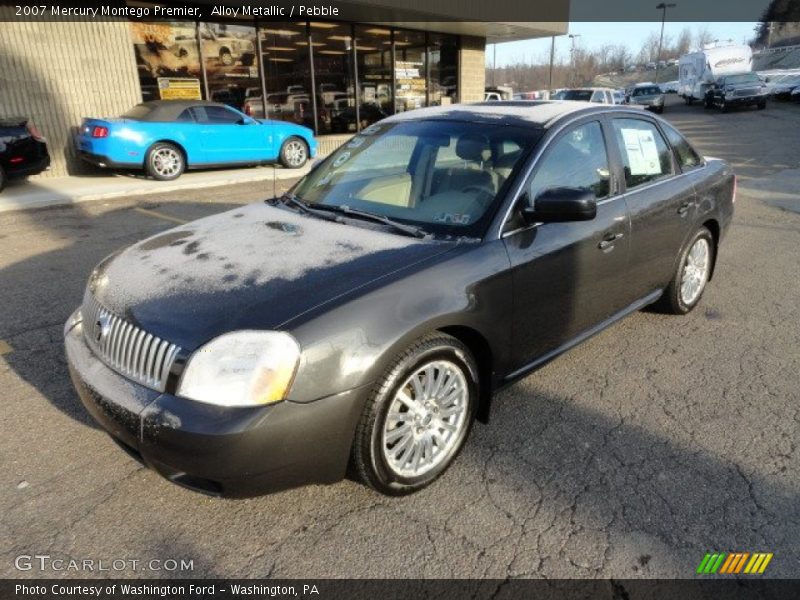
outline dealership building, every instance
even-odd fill
[[[142,100],[180,98],[221,101],[258,118],[282,119],[306,125],[316,131],[322,152],[331,150],[356,131],[387,115],[420,107],[482,100],[485,86],[485,47],[490,43],[566,34],[566,19],[543,22],[483,22],[486,4],[462,0],[439,0],[421,11],[402,7],[427,3],[408,0],[362,0],[341,18],[265,19],[240,14],[212,15],[212,3],[195,2],[203,18],[163,21],[143,18],[108,20],[41,20],[15,21],[11,17],[12,6],[0,6],[0,116],[28,116],[47,138],[53,162],[47,177],[86,172],[72,146],[72,137],[82,118],[120,115]],[[129,2],[127,6],[152,9],[157,5]],[[514,0],[495,0],[492,5],[503,5]]]

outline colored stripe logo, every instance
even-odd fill
[[[737,552],[733,553],[706,553],[696,570],[696,574],[763,574],[773,557],[773,553],[758,553]]]

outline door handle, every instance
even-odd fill
[[[686,214],[693,204],[693,202],[689,201],[685,201],[687,202],[682,203],[678,209],[678,214],[682,216]]]
[[[620,233],[612,233],[606,234],[602,240],[598,245],[599,249],[604,250],[611,248],[614,244],[614,242],[624,237],[624,233],[618,232]]]

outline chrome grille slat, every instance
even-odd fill
[[[103,306],[87,290],[82,309],[85,338],[92,351],[108,366],[126,377],[158,391],[164,391],[171,368],[181,348],[142,329],[114,314]]]

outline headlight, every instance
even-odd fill
[[[239,331],[220,336],[194,352],[180,380],[177,395],[201,402],[224,406],[251,406],[271,404],[285,399],[293,380],[300,357],[300,348],[292,336],[283,332]]]

